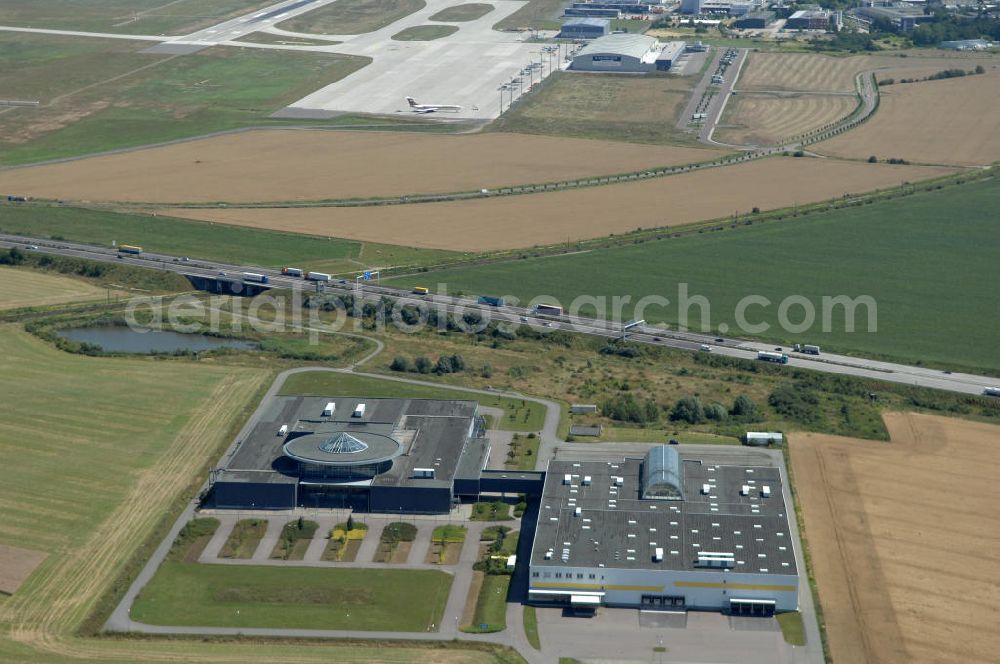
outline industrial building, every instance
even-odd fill
[[[573,57],[570,69],[578,71],[591,71],[641,73],[652,71],[657,68],[656,63],[661,51],[661,44],[654,38],[643,35],[621,33],[608,35],[594,40],[577,52]]]
[[[831,26],[831,22],[833,15],[831,11],[820,9],[807,9],[794,12],[786,21],[785,28],[791,30],[829,30]]]
[[[249,433],[211,475],[208,505],[219,508],[244,509],[290,509],[297,507],[347,508],[367,512],[447,513],[462,496],[474,497],[483,491],[539,492],[542,474],[486,471],[490,448],[476,402],[381,398],[277,396],[265,401]]]
[[[693,453],[680,453],[676,447],[662,446],[651,448],[644,458],[627,458],[614,462],[552,460],[549,465],[542,494],[529,568],[529,602],[587,610],[600,605],[674,610],[697,609],[748,615],[765,615],[798,609],[798,575],[779,467],[764,465],[721,464]]]
[[[734,28],[743,30],[752,29],[763,29],[775,22],[776,12],[765,10],[763,11],[757,11],[748,13],[736,20],[733,25]]]
[[[924,14],[922,8],[899,4],[894,6],[882,6],[860,7],[851,10],[852,14],[868,26],[879,20],[889,22],[893,27],[901,32],[909,32],[919,25],[937,20],[935,16]]]
[[[685,52],[686,43],[682,41],[674,41],[664,44],[656,60],[656,69],[659,71],[669,71],[677,61]]]
[[[610,20],[606,18],[573,18],[564,21],[557,38],[566,39],[590,40],[605,36],[610,33]]]

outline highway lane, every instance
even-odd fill
[[[441,311],[458,315],[473,311],[488,315],[490,320],[530,326],[540,330],[558,330],[607,338],[622,338],[622,323],[577,316],[551,316],[539,314],[528,308],[512,306],[496,307],[480,304],[474,299],[436,294],[416,295],[407,291],[365,282],[358,286],[353,279],[335,279],[324,284],[324,291],[331,294],[356,295],[360,290],[365,296],[384,295],[404,304],[431,305]],[[113,248],[0,234],[0,247],[19,247],[25,250],[170,271],[183,274],[217,277],[222,273],[231,280],[239,280],[242,271],[268,275],[271,287],[313,289],[315,285],[302,279],[282,275],[280,270],[255,266],[243,266],[207,260],[186,260],[182,257],[146,252],[140,255],[121,255]],[[827,353],[818,356],[806,355],[782,349],[789,357],[789,366],[969,394],[983,394],[984,388],[1000,385],[1000,378],[963,373],[950,373],[928,368]],[[775,349],[773,344],[729,337],[721,339],[711,334],[639,326],[627,331],[628,341],[698,352],[702,345],[708,345],[712,353],[743,359],[756,359],[758,351]]]

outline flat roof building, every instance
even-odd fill
[[[818,9],[813,9],[809,10],[800,10],[795,12],[786,20],[785,29],[810,30],[829,30],[831,26],[831,21],[834,14],[828,10]]]
[[[449,512],[458,495],[477,495],[490,450],[476,402],[417,399],[387,399],[339,396],[279,396],[266,401],[250,432],[211,475],[211,505],[222,508],[292,509],[296,506],[350,508],[361,511],[433,513]]]
[[[696,609],[758,615],[798,609],[798,574],[779,468],[765,465],[720,464],[666,445],[651,448],[644,458],[626,458],[615,462],[551,461],[547,470],[530,560],[529,599],[532,603],[579,607],[602,605],[645,608]]]

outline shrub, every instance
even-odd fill
[[[751,398],[742,394],[735,399],[732,407],[730,413],[734,417],[739,418],[743,420],[750,421],[757,419],[758,413],[757,406]]]
[[[670,414],[670,421],[685,421],[691,424],[696,424],[704,421],[705,417],[704,409],[700,401],[697,397],[690,396],[681,398],[675,405]]]
[[[414,370],[413,364],[411,363],[409,359],[403,356],[395,356],[390,365],[391,370],[399,372],[409,372]]]

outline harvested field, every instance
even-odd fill
[[[12,595],[47,556],[47,553],[0,544],[0,594]]]
[[[502,134],[455,136],[395,133],[276,130],[262,130],[58,164],[0,171],[0,189],[34,197],[86,200],[146,201],[150,202],[275,201],[387,196],[423,193],[464,191],[633,171],[654,166],[706,161],[722,153],[717,151],[678,147],[625,145],[603,141]]]
[[[858,56],[845,58],[803,53],[756,52],[751,54],[741,73],[737,86],[738,90],[827,91],[852,92],[855,88],[854,78],[857,73],[868,67],[869,56]]]
[[[826,95],[791,93],[742,93],[731,99],[727,106],[723,122],[713,135],[715,139],[724,143],[746,145],[773,145],[834,122],[851,114],[857,105],[857,99],[852,95]]]
[[[887,444],[816,434],[794,434],[790,449],[795,482],[822,607],[833,661],[855,663],[994,662],[1000,645],[995,616],[1000,609],[1000,581],[995,573],[1000,563],[1000,518],[993,504],[994,472],[1000,426],[935,416],[897,413],[884,416],[892,442]]]
[[[255,209],[170,209],[166,214],[223,223],[427,247],[479,251],[551,244],[653,227],[674,226],[730,215],[737,211],[745,213],[755,206],[763,210],[807,203],[948,174],[952,169],[936,167],[899,166],[782,157],[646,181],[550,193],[430,204],[350,208]]]
[[[104,298],[106,291],[91,284],[72,278],[35,271],[6,268],[0,268],[0,310],[13,308],[42,306],[67,302],[76,302]]]
[[[813,147],[818,153],[862,159],[874,155],[881,159],[896,157],[915,162],[966,165],[984,165],[1000,159],[1000,114],[996,110],[1000,105],[1000,71],[990,70],[987,74],[942,80],[882,86],[879,110],[873,118],[859,128]],[[893,74],[906,74],[906,71],[893,70]]]
[[[928,55],[908,54],[906,58],[893,55],[864,55],[841,57],[803,53],[753,52],[742,71],[736,88],[741,91],[800,91],[823,92],[851,92],[855,90],[854,78],[858,72],[873,70],[879,71],[879,78],[883,78],[885,71],[907,77],[920,77],[944,69],[953,68],[974,69],[977,63],[987,67],[1000,63],[1000,58],[984,54],[938,54]]]

